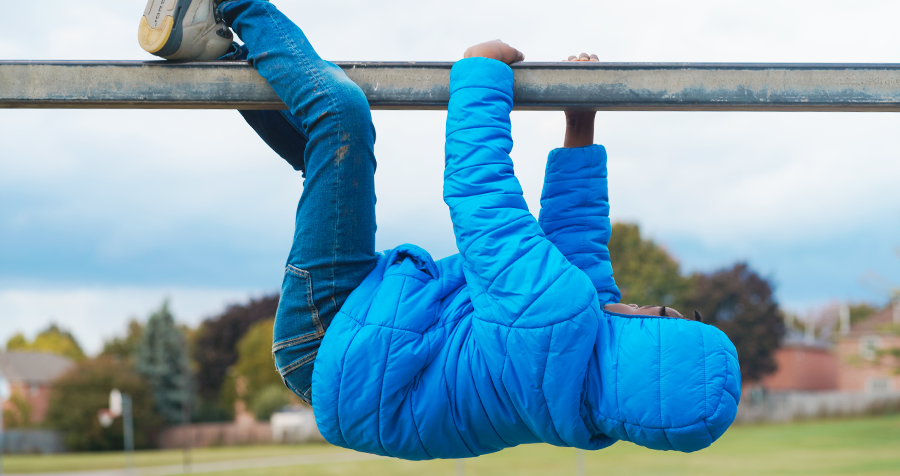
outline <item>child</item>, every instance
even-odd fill
[[[706,447],[721,436],[735,418],[741,378],[734,346],[721,331],[660,306],[620,305],[607,247],[610,233],[605,149],[593,143],[593,113],[570,113],[564,147],[549,153],[538,221],[528,211],[510,159],[513,73],[507,65],[525,59],[521,53],[498,41],[476,45],[452,68],[446,138],[444,200],[450,208],[459,254],[435,262],[427,252],[411,244],[375,254],[374,131],[365,97],[338,67],[319,58],[300,29],[270,4],[260,0],[228,0],[215,7],[215,14],[245,41],[225,58],[249,60],[291,110],[241,113],[260,136],[295,168],[306,174],[276,320],[273,351],[278,369],[288,387],[313,406],[320,431],[330,443],[360,451],[409,459],[473,457],[520,444],[540,442],[596,450],[623,439],[654,449],[692,452]],[[168,23],[194,46],[197,38],[187,38],[188,21]],[[211,24],[195,31],[219,32],[215,18]],[[184,0],[185,8],[192,8],[208,0]],[[150,0],[149,15],[164,0]]]

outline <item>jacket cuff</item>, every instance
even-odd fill
[[[603,178],[607,177],[606,166],[607,156],[604,146],[594,144],[589,146],[573,148],[561,148],[553,149],[549,154],[545,174],[545,182],[553,182],[561,180],[567,180],[592,177],[593,178]]]
[[[512,97],[513,93],[514,75],[512,69],[504,63],[495,59],[480,57],[474,57],[461,60],[455,63],[451,70],[450,91],[451,95],[457,91],[467,88],[487,88],[496,90]]]

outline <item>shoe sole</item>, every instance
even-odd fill
[[[182,27],[183,21],[192,0],[148,0],[145,12],[140,22],[138,39],[141,47],[146,51],[152,54],[163,57],[175,54],[181,46],[183,34]]]

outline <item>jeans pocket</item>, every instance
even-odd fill
[[[310,352],[305,352],[303,357],[294,362],[282,371],[282,379],[286,386],[306,403],[312,406],[311,395],[311,387],[314,364],[317,353],[317,349]]]
[[[310,404],[312,371],[317,351],[325,332],[313,299],[311,276],[309,272],[290,265],[285,270],[280,302],[277,310],[273,336],[273,350],[276,366],[286,385],[303,400]]]

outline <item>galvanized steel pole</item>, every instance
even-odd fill
[[[4,462],[3,457],[6,445],[5,442],[5,430],[3,417],[4,409],[3,411],[4,403],[12,396],[12,388],[7,379],[0,373],[0,476],[2,476],[4,472]]]
[[[760,64],[696,63],[523,63],[512,66],[516,76],[514,107],[520,110],[548,110],[583,109],[624,111],[900,111],[900,64]],[[245,62],[171,63],[167,62],[58,62],[0,61],[0,108],[203,109],[281,109],[286,108],[265,81]],[[364,91],[372,108],[413,110],[445,109],[449,99],[450,63],[350,62],[338,63]]]
[[[132,399],[130,395],[123,393],[122,396],[123,418],[124,446],[126,458],[127,469],[129,476],[135,476],[134,445],[134,434],[133,411]]]
[[[3,457],[5,449],[4,432],[5,432],[3,416],[3,411],[2,404],[4,401],[4,399],[0,398],[0,476],[3,476],[4,472],[4,462]]]

